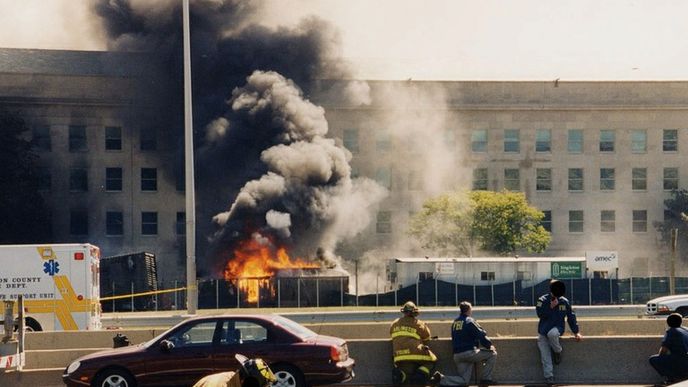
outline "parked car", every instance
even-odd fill
[[[353,379],[355,360],[349,356],[347,342],[340,338],[320,335],[283,316],[266,314],[262,315],[228,315],[196,317],[183,321],[157,337],[142,344],[98,352],[81,357],[70,364],[64,371],[63,380],[67,386],[123,387],[142,386],[190,386],[205,375],[238,369],[240,366],[234,355],[239,353],[251,358],[261,358],[268,363],[277,378],[276,386],[292,386],[297,387],[344,382]]]
[[[664,315],[676,312],[681,314],[684,317],[688,317],[688,294],[682,295],[665,296],[653,299],[647,302],[646,309],[646,313],[649,315]]]

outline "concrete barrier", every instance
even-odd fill
[[[657,352],[662,337],[620,337],[613,337],[587,337],[581,343],[568,339],[561,340],[564,348],[562,364],[555,366],[555,377],[558,383],[571,384],[654,384],[662,381],[648,362],[648,357]],[[497,338],[493,340],[498,352],[497,363],[493,377],[501,383],[514,384],[524,384],[544,382],[535,336],[531,338]],[[387,340],[351,340],[349,344],[351,356],[356,359],[356,376],[354,383],[378,385],[391,383],[391,343]],[[432,348],[440,359],[436,368],[446,374],[455,374],[455,369],[452,361],[451,340],[438,340],[431,343]]]

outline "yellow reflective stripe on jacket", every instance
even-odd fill
[[[411,354],[394,356],[394,362],[405,361],[436,361],[437,359],[435,355],[431,353],[430,355]]]
[[[420,335],[416,333],[408,331],[403,330],[399,330],[399,331],[394,332],[391,334],[391,338],[393,339],[397,337],[409,337],[420,340]]]

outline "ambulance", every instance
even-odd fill
[[[100,293],[99,279],[100,249],[96,246],[89,244],[51,244],[49,245],[0,245],[0,301],[9,300],[16,300],[19,295],[23,295],[26,327],[30,331],[55,330],[96,330],[101,328],[101,311],[99,299]]]

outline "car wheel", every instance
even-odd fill
[[[270,367],[274,374],[276,378],[276,382],[271,385],[274,387],[305,387],[305,382],[304,377],[301,371],[297,368],[293,366],[286,364],[278,364]]]
[[[135,387],[136,385],[135,379],[133,377],[128,371],[121,369],[109,369],[101,372],[94,380],[93,387]]]
[[[676,312],[680,314],[684,317],[688,317],[688,307],[681,307],[677,309]]]

